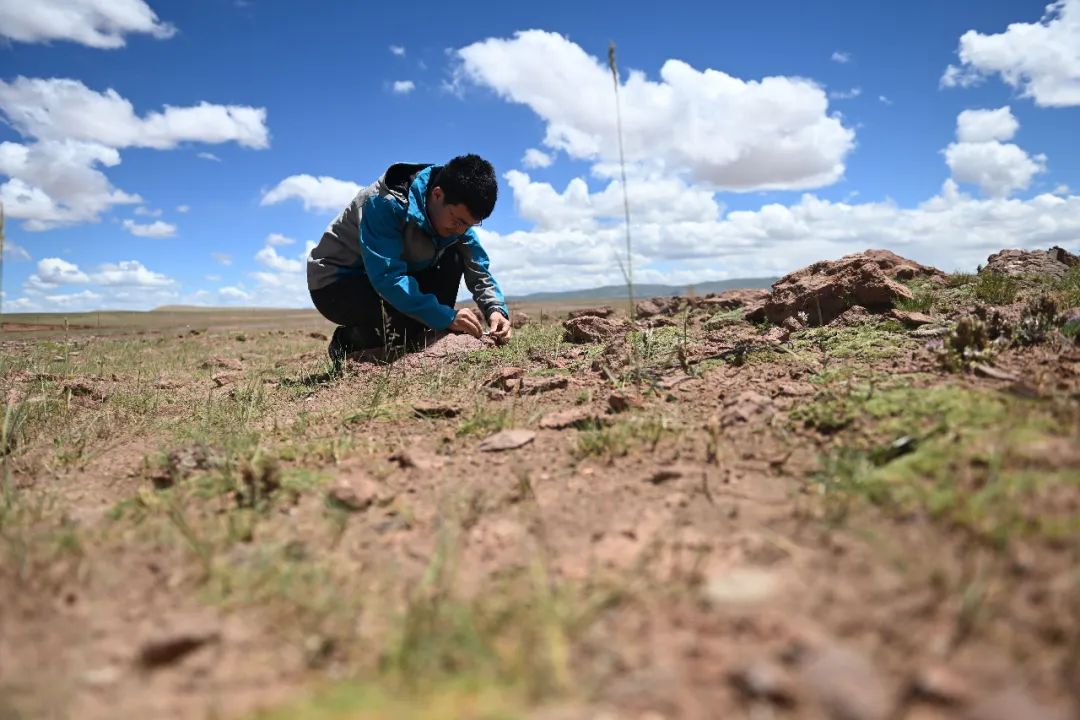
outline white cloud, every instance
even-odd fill
[[[162,215],[162,211],[159,209],[152,210],[144,206],[141,206],[134,209],[134,214],[139,216],[154,217],[159,217]]]
[[[252,147],[267,147],[268,141],[264,108],[202,104],[183,108],[168,107],[140,118],[136,116],[131,103],[110,89],[103,93],[94,92],[78,81],[63,79],[31,79],[20,77],[10,83],[0,80],[0,112],[13,129],[35,141],[30,143],[0,142],[0,174],[9,179],[0,186],[0,198],[11,218],[24,220],[27,230],[44,230],[63,225],[97,221],[101,214],[115,205],[141,203],[140,196],[115,188],[101,170],[120,164],[119,147],[173,148],[180,142],[235,142]]]
[[[12,142],[0,142],[0,174],[10,178],[0,186],[0,199],[9,218],[26,220],[24,226],[29,230],[45,230],[56,226],[97,220],[101,213],[118,204],[132,204],[142,202],[140,197],[115,188],[99,168],[116,166],[120,161],[119,153],[114,149],[95,143],[49,140],[26,145]]]
[[[361,188],[358,184],[326,176],[315,177],[307,174],[288,176],[276,186],[264,194],[260,204],[264,206],[278,203],[291,198],[301,199],[305,210],[338,210],[352,200]]]
[[[960,113],[957,120],[957,141],[972,143],[994,141],[1003,141],[1012,139],[1019,128],[1019,122],[1012,113],[1009,105],[995,110],[965,110]]]
[[[27,261],[31,260],[31,256],[26,249],[10,241],[3,242],[3,259],[7,261]]]
[[[219,252],[212,252],[211,255],[214,261],[224,266],[231,266],[233,262],[232,256],[230,254]]]
[[[389,49],[391,53],[397,56],[403,56],[407,53],[405,47],[397,45],[390,45]]]
[[[271,247],[280,247],[294,244],[296,242],[294,239],[279,233],[272,233],[266,237],[266,244]]]
[[[123,227],[136,237],[155,238],[163,238],[174,237],[177,229],[175,225],[158,220],[148,224],[139,224],[129,219],[125,219],[122,223]]]
[[[893,105],[893,101],[885,95],[879,95],[879,101],[885,105],[889,106]]]
[[[44,258],[38,262],[37,272],[33,277],[46,286],[53,287],[64,284],[81,284],[90,282],[89,276],[76,265],[60,258]]]
[[[394,94],[407,94],[411,92],[415,89],[415,83],[409,79],[404,81],[395,81],[392,87]]]
[[[1058,184],[1054,189],[1051,194],[1058,195],[1067,195],[1070,193],[1070,189],[1068,185],[1064,184]]]
[[[829,98],[831,99],[844,100],[857,98],[861,95],[862,91],[860,87],[854,87],[846,91],[829,91]]]
[[[1009,85],[1020,90],[1025,97],[1031,97],[1038,106],[1061,107],[1080,105],[1080,0],[1057,0],[1047,6],[1045,14],[1039,22],[1010,24],[1003,33],[986,35],[974,30],[967,31],[960,37],[958,53],[962,66],[948,66],[940,83],[946,87],[966,87],[979,81],[986,76],[997,74]]]
[[[525,153],[522,159],[522,163],[524,167],[529,169],[538,168],[546,168],[552,166],[553,160],[551,155],[535,148],[528,148]]]
[[[186,213],[190,210],[190,206],[186,205],[187,204],[177,205],[176,210],[177,212],[182,214]]]
[[[177,31],[171,24],[161,22],[151,8],[142,0],[0,0],[0,36],[27,43],[48,42],[54,40],[66,40],[97,48],[118,48],[125,45],[125,35],[129,33],[145,33],[159,39],[168,39]]]
[[[98,272],[91,276],[92,281],[97,284],[105,286],[126,286],[148,288],[173,286],[177,282],[162,274],[149,270],[137,260],[121,261],[116,264],[104,264],[100,266]]]
[[[132,103],[110,88],[102,93],[92,90],[77,80],[56,78],[37,79],[20,76],[10,83],[0,80],[0,107],[14,128],[25,136],[46,140],[75,140],[99,144],[112,148],[139,147],[170,149],[183,142],[222,143],[234,141],[245,147],[264,149],[270,145],[265,108],[231,105],[219,105],[202,102],[195,106],[181,107],[165,106],[164,110],[151,112],[140,118],[135,112]]]
[[[273,270],[281,272],[289,272],[293,273],[301,271],[304,267],[304,263],[300,260],[291,259],[280,256],[273,247],[268,246],[261,249],[256,253],[255,258],[259,263]]]
[[[222,280],[222,276],[213,274],[204,274],[204,279],[210,282],[219,282]]]
[[[1045,155],[1030,156],[1017,145],[999,141],[1012,139],[1020,125],[1007,106],[994,110],[965,110],[959,114],[957,122],[957,142],[950,144],[945,150],[946,161],[954,180],[978,185],[984,194],[993,197],[1006,197],[1015,191],[1028,188],[1033,177],[1047,168]]]
[[[222,288],[218,291],[221,297],[236,301],[248,301],[251,299],[251,295],[241,288],[233,286],[228,286]]]
[[[851,59],[850,53],[841,51],[833,51],[831,58],[832,61],[842,64],[848,63]]]
[[[198,158],[203,159],[210,161],[217,162],[221,162],[221,158],[214,154],[209,152],[200,152],[196,154]]]
[[[774,76],[748,82],[711,68],[700,71],[683,62],[669,59],[661,68],[659,81],[650,81],[642,72],[631,72],[620,88],[626,154],[630,163],[659,167],[668,173],[683,173],[712,187],[739,191],[811,188],[834,183],[844,173],[844,158],[854,145],[854,133],[828,112],[827,94],[810,80]],[[489,39],[458,50],[461,65],[454,80],[458,88],[465,79],[492,89],[506,100],[528,106],[548,124],[544,144],[554,150],[562,150],[572,157],[597,162],[596,171],[610,171],[618,158],[617,138],[612,131],[614,108],[611,76],[605,64],[559,34],[533,30],[517,33],[513,39]]]

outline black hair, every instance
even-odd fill
[[[464,204],[475,219],[480,221],[490,216],[494,208],[497,198],[498,187],[494,169],[490,162],[473,153],[453,158],[431,181],[433,187],[437,186],[443,189],[445,204]]]

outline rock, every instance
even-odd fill
[[[564,339],[568,342],[577,344],[588,343],[599,343],[618,335],[626,329],[622,323],[604,318],[593,316],[584,316],[569,320],[564,323]]]
[[[486,438],[479,444],[478,449],[484,452],[502,451],[516,449],[530,443],[535,439],[536,433],[532,431],[523,429],[511,429],[498,432]]]
[[[224,385],[232,383],[239,379],[240,375],[236,373],[222,372],[224,373],[217,373],[211,376],[211,380],[215,388],[216,387],[223,387]]]
[[[1017,376],[1004,370],[988,365],[979,363],[975,363],[971,367],[975,374],[984,377],[997,380],[1010,381],[1014,382],[1020,379]]]
[[[375,504],[384,505],[394,498],[394,494],[362,472],[357,472],[351,475],[339,478],[331,487],[328,492],[328,499],[332,505],[354,512],[359,512],[367,509]]]
[[[531,323],[531,317],[526,313],[522,311],[514,311],[511,315],[511,325],[513,329],[518,329]]]
[[[783,584],[779,575],[773,571],[752,567],[736,567],[709,574],[706,578],[703,589],[705,599],[716,606],[733,608],[746,607],[755,607],[777,595]]]
[[[562,429],[595,423],[597,419],[596,415],[590,408],[582,406],[550,413],[541,418],[539,426],[544,429]]]
[[[753,322],[767,320],[779,324],[789,317],[804,313],[808,324],[815,326],[829,323],[846,309],[856,305],[870,309],[889,308],[896,300],[913,298],[912,292],[895,278],[902,276],[909,279],[916,277],[945,277],[940,271],[909,261],[885,250],[871,250],[843,257],[835,261],[821,261],[783,277],[773,285],[773,289],[763,305],[747,312],[747,319]]]
[[[608,305],[573,310],[568,313],[567,318],[572,319],[589,316],[605,318],[612,316],[615,312],[614,308]]]
[[[325,341],[329,340],[328,336],[324,333],[316,331],[308,333],[308,337],[316,340]]]
[[[827,324],[833,327],[853,327],[864,324],[870,321],[873,317],[870,312],[861,306],[856,305],[847,309]]]
[[[794,705],[797,696],[793,679],[787,669],[771,660],[757,660],[731,672],[728,677],[732,685],[750,699],[765,700],[781,705]]]
[[[752,390],[748,390],[740,393],[732,399],[725,403],[725,410],[721,416],[721,425],[725,427],[741,423],[748,423],[756,419],[771,416],[773,408],[771,398]]]
[[[1066,720],[1067,714],[1062,710],[1049,708],[1037,702],[1021,689],[1010,688],[990,694],[981,701],[972,706],[963,716],[964,720],[1045,720]]]
[[[911,691],[912,696],[931,702],[946,705],[957,705],[966,704],[973,698],[973,688],[946,666],[933,666],[920,670],[912,680]]]
[[[1029,251],[1014,249],[1003,250],[988,257],[986,266],[980,270],[980,274],[991,273],[1014,277],[1035,276],[1057,279],[1063,278],[1071,268],[1080,264],[1080,258],[1056,246],[1044,251],[1040,250]]]
[[[639,409],[643,407],[643,402],[639,396],[619,391],[613,391],[608,398],[608,404],[612,412],[619,413],[627,411],[631,409]]]
[[[653,300],[643,300],[645,301],[638,302],[635,307],[635,317],[640,318],[649,318],[660,314],[664,310],[658,303]]]
[[[798,382],[780,381],[774,387],[778,396],[793,397],[802,397],[814,395],[816,391],[813,386],[807,383]]]
[[[390,460],[397,463],[403,469],[413,468],[421,470],[428,470],[443,466],[443,459],[433,454],[418,450],[401,450],[390,456]]]
[[[790,337],[790,331],[783,327],[773,327],[768,330],[761,336],[761,340],[766,343],[777,344],[784,342]]]
[[[413,409],[415,414],[421,417],[444,418],[450,418],[455,417],[461,413],[461,407],[455,404],[439,401],[421,401],[414,404]]]
[[[186,478],[196,471],[209,469],[218,465],[221,461],[219,453],[212,448],[203,444],[197,444],[192,446],[170,451],[166,457],[165,465],[150,478],[156,489],[165,489]]]
[[[218,369],[240,371],[244,369],[241,361],[231,358],[212,357],[205,361],[199,365],[199,369]]]
[[[723,310],[731,310],[755,303],[762,302],[769,296],[769,291],[764,289],[740,289],[738,290],[729,290],[715,295],[711,294],[693,301],[692,304],[696,307],[718,311]]]
[[[221,633],[217,623],[211,619],[196,615],[172,617],[164,627],[159,629],[141,645],[136,658],[136,663],[145,669],[155,669],[174,663],[192,652],[209,643],[221,641]]]
[[[827,646],[810,654],[800,666],[800,675],[808,691],[817,701],[828,716],[840,720],[884,720],[889,717],[893,707],[891,694],[884,680],[874,665],[861,654],[839,646]]]
[[[900,322],[907,328],[915,328],[933,323],[934,319],[924,313],[913,311],[905,311],[893,308],[888,314],[889,317]]]
[[[569,378],[565,377],[553,377],[533,380],[522,380],[521,393],[525,395],[534,395],[552,391],[553,390],[566,388],[569,384]]]
[[[517,367],[501,367],[484,382],[484,386],[506,391],[512,391],[521,388],[524,373],[524,369]]]

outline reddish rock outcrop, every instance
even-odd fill
[[[624,329],[622,323],[605,318],[593,316],[584,316],[568,320],[564,324],[564,339],[571,343],[593,343],[602,342],[618,334]]]
[[[870,250],[865,252],[849,255],[835,261],[821,261],[783,277],[773,285],[773,289],[763,303],[747,311],[747,319],[756,322],[767,320],[779,324],[791,317],[805,314],[805,322],[810,325],[828,324],[850,307],[858,306],[871,310],[885,310],[891,308],[896,301],[913,298],[912,292],[899,281],[919,278],[944,279],[945,275],[940,271],[906,259],[886,250]]]
[[[1065,276],[1071,268],[1080,264],[1080,257],[1056,246],[1044,251],[1040,250],[1029,251],[1013,249],[1002,250],[989,256],[986,266],[981,269],[979,273],[994,273],[1013,277],[1034,276],[1061,278]]]

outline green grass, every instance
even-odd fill
[[[974,284],[974,296],[981,301],[994,305],[1003,305],[1010,304],[1016,300],[1022,286],[1021,282],[1016,278],[992,272],[980,272]]]
[[[825,326],[803,330],[792,334],[789,343],[796,359],[817,351],[829,359],[871,361],[891,358],[908,354],[917,346],[917,342],[908,337],[901,325],[895,321],[874,319],[862,324],[849,327],[837,327]]]
[[[644,415],[624,418],[610,425],[582,431],[577,435],[576,455],[580,458],[598,458],[609,462],[626,455],[633,450],[644,448],[652,452],[663,438],[677,430],[675,422],[663,416]]]
[[[920,511],[936,522],[962,529],[997,545],[1007,545],[1014,537],[1075,538],[1080,528],[1080,514],[1067,503],[1051,503],[1048,498],[1080,498],[1080,475],[1075,468],[1039,467],[1040,460],[1026,449],[1050,442],[1076,442],[1075,429],[1080,423],[1074,406],[1058,408],[997,393],[951,386],[929,388],[907,387],[883,378],[878,388],[867,382],[829,386],[810,403],[792,413],[793,420],[827,433],[838,433],[838,440],[825,455],[815,479],[824,494],[827,516],[834,521],[844,520],[861,501],[876,505],[900,518]]]
[[[896,303],[896,307],[902,310],[927,313],[933,311],[936,305],[938,296],[938,292],[936,286],[928,282],[912,282],[909,286],[914,296],[910,299],[903,299]]]

